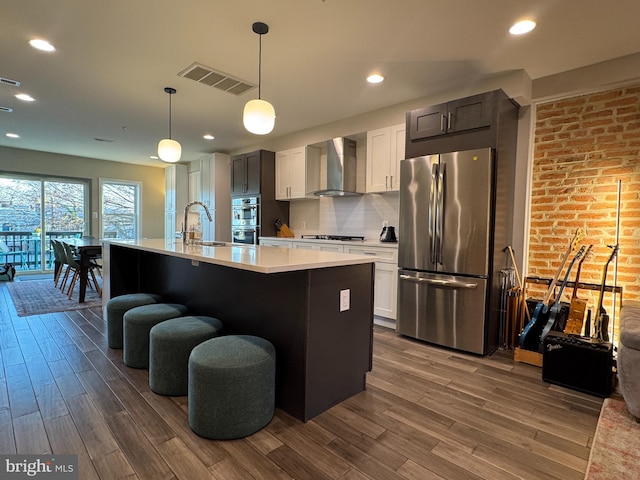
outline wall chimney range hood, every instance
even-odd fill
[[[326,189],[320,190],[313,193],[316,196],[322,197],[327,196],[348,196],[361,195],[361,192],[357,192],[357,184],[356,180],[357,172],[356,145],[356,141],[352,139],[343,137],[339,137],[326,141],[327,152],[326,167],[321,172],[321,178],[326,177]]]

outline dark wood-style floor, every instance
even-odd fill
[[[543,383],[539,368],[513,362],[504,352],[485,358],[445,350],[397,336],[393,331],[375,326],[373,371],[368,375],[367,390],[333,408],[305,424],[279,411],[265,429],[245,439],[221,442],[202,439],[191,431],[186,420],[187,397],[162,397],[149,391],[147,371],[127,368],[122,361],[122,351],[107,348],[105,323],[99,310],[84,310],[18,318],[6,286],[0,283],[0,454],[78,454],[81,480],[127,478],[156,479],[300,479],[318,480],[397,479],[583,479],[602,401],[597,398]]]

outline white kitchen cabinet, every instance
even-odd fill
[[[201,193],[201,183],[200,170],[199,170],[189,172],[188,202],[192,202],[200,199]]]
[[[364,255],[370,255],[378,257],[375,266],[374,309],[374,314],[383,317],[389,318],[395,320],[397,309],[397,285],[398,279],[397,256],[397,248],[376,247],[362,246],[345,246],[345,253]]]
[[[293,241],[292,248],[297,249],[302,249],[324,251],[333,252],[344,253],[344,246],[330,243],[321,243],[303,242],[299,242]]]
[[[166,211],[165,214],[165,220],[164,224],[165,226],[164,239],[172,239],[176,238],[176,232],[180,230],[176,228],[176,220],[177,216],[175,211]]]
[[[222,153],[215,153],[206,156],[197,161],[199,165],[199,194],[195,199],[205,203],[213,217],[213,222],[209,222],[205,212],[201,207],[194,207],[193,210],[200,212],[200,221],[203,231],[203,241],[231,241],[231,218],[230,175],[230,156]]]
[[[366,177],[366,183],[365,187],[366,193],[379,193],[399,190],[399,181],[400,161],[404,159],[405,151],[405,134],[406,128],[404,123],[392,126],[383,128],[367,132]]]
[[[281,151],[276,153],[275,167],[276,173],[275,179],[277,200],[288,200],[306,198],[308,194],[320,189],[320,148],[309,146],[304,146]]]
[[[187,165],[176,164],[165,167],[165,238],[173,238],[176,231],[180,231],[183,216],[181,214],[188,201],[188,169]]]
[[[269,239],[260,238],[259,244],[263,246],[274,246],[288,248],[292,248],[293,241],[282,238],[283,239],[277,238],[267,238]]]

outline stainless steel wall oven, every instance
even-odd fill
[[[231,213],[232,242],[250,244],[257,244],[260,233],[260,224],[261,220],[260,215],[260,196],[254,196],[250,197],[232,198]]]

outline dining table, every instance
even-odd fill
[[[102,254],[102,241],[93,237],[83,237],[81,238],[61,239],[61,241],[73,247],[79,255],[80,259],[79,263],[80,267],[80,279],[79,302],[82,303],[85,301],[86,291],[91,260]]]

